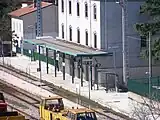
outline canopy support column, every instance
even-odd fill
[[[87,63],[85,67],[86,71],[86,81],[89,81],[89,65]]]
[[[48,60],[48,48],[46,48],[46,62],[47,74],[49,73]]]
[[[56,50],[54,50],[54,65],[55,73],[55,77],[57,77],[57,67],[56,54]]]
[[[90,61],[90,81],[91,87],[90,85],[91,89],[92,90],[93,83],[92,78],[92,61]],[[89,58],[92,60],[92,57]]]
[[[98,84],[98,76],[97,67],[99,66],[95,65],[94,69],[95,75],[95,83],[97,86],[97,91],[99,89]]]
[[[41,64],[40,51],[40,45],[38,46],[39,58],[39,71],[41,71]]]
[[[32,53],[33,51],[33,61],[36,61],[35,56],[35,50],[33,49]]]
[[[74,83],[75,71],[74,58],[75,57],[71,56],[72,69],[72,83]]]
[[[82,56],[80,59],[81,64],[80,62],[81,72],[81,87],[83,87],[83,65]]]
[[[65,53],[62,53],[62,60],[63,72],[63,80],[65,80]]]
[[[41,64],[40,49],[41,47],[40,48],[40,44],[38,47],[39,57],[39,69],[38,67],[37,72],[40,72],[40,83],[42,79],[42,77]]]

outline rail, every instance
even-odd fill
[[[38,120],[37,115],[35,118],[35,116],[28,113],[28,111],[24,112],[26,111],[22,108],[25,108],[23,107],[28,108],[28,105],[32,106],[31,110],[32,109],[38,110],[37,111],[38,114],[39,106],[35,104],[39,104],[40,102],[40,98],[39,98],[32,97],[36,95],[31,95],[30,93],[30,95],[26,92],[22,90],[19,89],[19,90],[16,88],[10,85],[3,82],[3,80],[0,80],[0,92],[1,90],[4,94],[5,98],[8,103],[8,106],[12,109],[10,110],[15,110],[23,115],[28,117],[33,120]],[[17,106],[21,106],[22,107],[17,107]]]
[[[134,120],[133,118],[129,118],[129,117],[123,114],[113,111],[113,110],[103,106],[92,100],[90,100],[87,98],[83,96],[80,96],[75,93],[69,91],[54,85],[54,84],[48,82],[43,80],[41,80],[41,82],[50,88],[51,89],[43,88],[44,89],[55,94],[62,96],[67,99],[73,102],[77,103],[78,100],[79,102],[79,104],[86,107],[90,107],[92,109],[96,112],[112,120],[118,120],[118,119],[125,120]],[[31,83],[31,79],[33,81],[40,81],[39,79],[39,78],[34,77],[29,74],[17,69],[12,66],[5,64],[0,63],[0,69],[3,70],[8,73],[25,81],[30,82],[30,83],[35,85],[38,86],[36,83],[32,82]],[[117,119],[115,119],[116,117]],[[115,117],[112,117],[113,116]]]
[[[40,120],[35,117],[27,113],[22,110],[18,109],[17,108],[13,106],[8,104],[8,105],[11,109],[15,110],[19,113],[28,117],[33,120]]]

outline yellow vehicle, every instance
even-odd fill
[[[89,109],[85,108],[73,109],[75,108],[69,109],[64,109],[64,105],[63,102],[62,97],[56,96],[54,97],[45,98],[41,101],[40,110],[40,120],[97,120],[97,118],[95,112]]]
[[[62,114],[62,118],[61,115],[58,119],[57,117],[57,120],[97,120],[97,118],[95,112],[89,109],[85,108],[79,108],[75,109],[70,109],[66,112]]]
[[[16,112],[1,112],[0,115],[0,120],[26,120],[24,116],[20,115],[19,113],[15,111]]]

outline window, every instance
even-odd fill
[[[77,16],[80,16],[80,9],[79,2],[77,2]]]
[[[98,34],[94,33],[94,48],[97,48],[97,35]]]
[[[76,120],[80,120],[79,119],[81,120],[81,118],[85,118],[83,119],[88,118],[87,120],[89,119],[90,120],[96,120],[96,116],[94,112],[88,112],[84,113],[78,113],[77,116]]]
[[[80,43],[80,30],[81,29],[77,28],[77,43]]]
[[[86,29],[85,33],[86,45],[88,45],[88,31]]]
[[[62,39],[64,39],[64,25],[62,23]]]
[[[141,47],[147,47],[147,44],[146,40],[147,38],[145,36],[141,36]]]
[[[62,8],[61,9],[63,13],[64,11],[64,0],[61,0],[61,6]]]
[[[72,27],[70,25],[69,30],[69,38],[71,42],[72,40]]]
[[[71,12],[72,8],[71,10],[72,5],[71,7],[71,1],[69,1],[69,14],[73,13]]]
[[[95,21],[97,18],[97,9],[95,4],[93,7],[93,13],[94,15],[93,14]]]
[[[85,5],[85,17],[88,17],[88,6],[86,2]]]

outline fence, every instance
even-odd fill
[[[39,60],[39,53],[35,52],[31,52],[30,54],[29,50],[25,49],[23,49],[23,54],[29,57],[31,57],[32,60]],[[44,62],[46,62],[46,56],[42,54],[40,54],[40,60]],[[54,59],[53,59],[50,57],[48,57],[48,63],[52,65],[54,65]],[[21,48],[17,48],[17,53],[21,53]]]
[[[129,91],[131,91],[140,95],[147,97],[149,97],[149,79],[147,78],[142,78],[140,79],[131,79],[128,81],[128,85]],[[152,77],[151,79],[151,83],[150,87],[151,85],[150,91],[151,89],[151,98],[153,99],[160,100],[160,76],[156,77]]]

